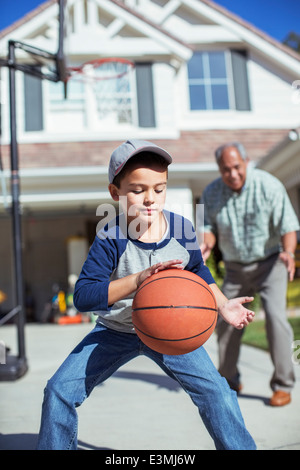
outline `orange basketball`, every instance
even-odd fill
[[[138,289],[133,301],[132,321],[137,334],[144,343],[152,349],[163,354],[174,355],[184,354],[193,351],[205,343],[215,329],[217,317],[217,306],[213,292],[205,281],[195,274],[185,270],[170,269],[161,271],[145,280]]]

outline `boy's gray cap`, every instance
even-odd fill
[[[142,152],[149,152],[157,154],[164,158],[169,165],[172,161],[172,157],[163,149],[157,146],[156,144],[147,141],[132,139],[128,140],[115,149],[111,156],[109,167],[109,182],[112,183],[115,176],[119,173],[130,158]]]

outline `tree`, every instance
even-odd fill
[[[283,44],[284,44],[291,48],[300,53],[300,34],[297,33],[292,31],[293,32],[290,32],[286,38],[286,39],[283,40]]]

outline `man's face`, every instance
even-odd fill
[[[222,156],[219,162],[219,168],[222,178],[224,182],[231,190],[236,192],[240,192],[245,183],[246,179],[248,160],[243,160],[238,151],[235,147],[228,147],[223,150]]]

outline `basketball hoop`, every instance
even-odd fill
[[[132,123],[132,73],[134,69],[134,63],[129,60],[122,58],[102,58],[85,62],[81,66],[68,67],[67,72],[67,77],[65,80],[65,98],[68,98],[68,84],[79,82],[86,84],[93,95],[99,120],[109,119],[113,122],[124,123]]]
[[[71,78],[82,79],[83,81],[92,80],[110,80],[117,79],[121,78],[129,73],[134,67],[134,63],[126,59],[122,58],[101,58],[88,61],[79,66],[73,67],[68,67],[67,72],[67,76],[66,81],[68,82]],[[89,72],[93,70],[100,73],[98,73],[91,75]]]

